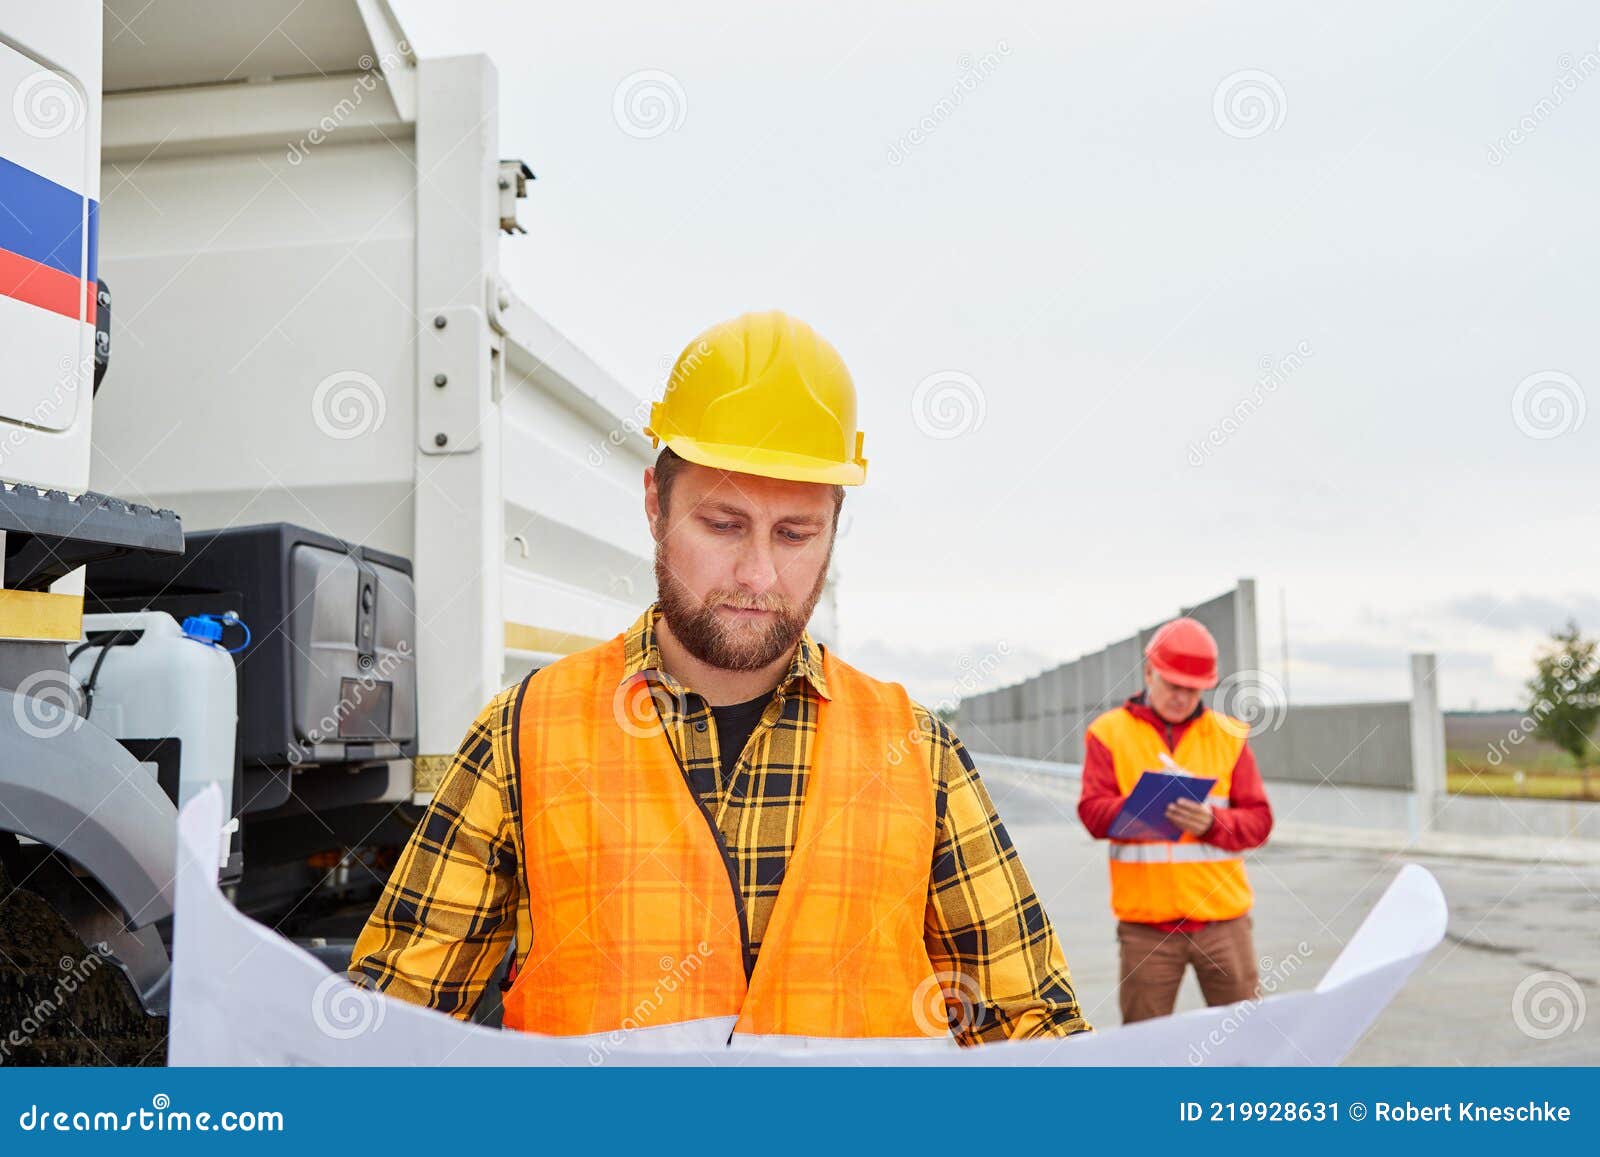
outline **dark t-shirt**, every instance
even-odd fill
[[[730,782],[735,766],[774,693],[770,691],[743,703],[711,707],[718,738],[720,779],[723,784]],[[710,798],[718,792],[717,770],[707,767],[696,769],[692,775],[694,789],[699,797]]]

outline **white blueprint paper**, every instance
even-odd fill
[[[356,987],[277,934],[242,915],[227,902],[216,885],[215,848],[222,819],[220,793],[213,786],[181,812],[169,1061],[172,1065],[633,1065],[740,1064],[1010,1066],[1249,1065],[1334,1065],[1345,1057],[1444,934],[1448,909],[1432,874],[1415,864],[1403,867],[1316,989],[1194,1011],[1076,1036],[957,1049],[945,1043],[753,1041],[727,1045],[728,1023],[706,1021],[699,1039],[647,1029],[579,1041],[478,1027]]]

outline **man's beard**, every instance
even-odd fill
[[[815,586],[798,610],[780,595],[750,596],[731,588],[710,591],[703,602],[695,598],[672,572],[665,559],[665,546],[659,540],[654,554],[659,608],[672,634],[694,658],[710,666],[728,671],[753,671],[763,669],[794,649],[804,632],[823,590],[829,566],[825,560]],[[743,624],[726,620],[716,610],[723,605],[774,612],[758,621]]]

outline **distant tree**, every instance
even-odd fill
[[[1526,684],[1531,697],[1528,714],[1535,722],[1534,735],[1570,753],[1581,772],[1584,798],[1591,796],[1591,772],[1599,750],[1591,736],[1600,720],[1600,671],[1596,664],[1600,641],[1583,637],[1575,621],[1569,621],[1564,630],[1552,632],[1550,644],[1536,656],[1536,675]]]
[[[936,707],[934,713],[945,724],[953,726],[957,721],[958,707],[944,702]]]

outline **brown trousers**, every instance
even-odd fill
[[[1253,942],[1251,917],[1248,913],[1231,920],[1211,922],[1195,933],[1164,933],[1152,925],[1119,922],[1117,929],[1120,952],[1120,1005],[1124,1024],[1172,1013],[1186,966],[1193,964],[1202,994],[1208,1005],[1226,1004],[1257,997],[1259,976]]]

